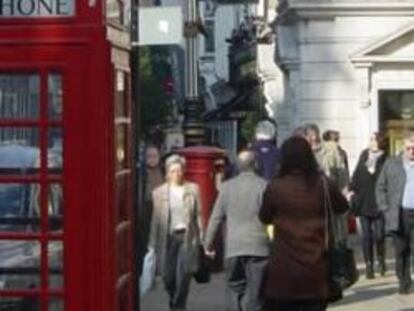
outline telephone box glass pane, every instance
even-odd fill
[[[53,298],[50,300],[49,307],[49,311],[64,311],[64,304],[63,299],[59,298]]]
[[[38,288],[40,283],[40,243],[36,241],[22,240],[23,241],[7,240],[0,240],[0,288],[4,290],[7,289],[29,289]]]
[[[59,120],[62,118],[63,104],[63,99],[62,78],[62,74],[52,73],[54,74],[49,74],[48,81],[48,85],[49,107],[48,109],[49,113],[49,118],[53,120]]]
[[[119,169],[126,168],[127,164],[128,147],[127,143],[128,131],[128,125],[118,125],[116,128],[116,150],[117,168]]]
[[[132,254],[129,248],[130,234],[130,229],[125,227],[123,231],[118,233],[117,238],[117,255],[118,277],[121,277],[129,272],[130,268],[128,264],[130,263],[130,257]]]
[[[115,99],[115,103],[116,117],[128,117],[129,115],[129,106],[128,108],[129,101],[128,97],[130,93],[129,92],[129,82],[126,75],[123,71],[116,71],[116,78]]]
[[[116,178],[116,205],[115,207],[118,215],[117,219],[118,221],[122,221],[128,219],[129,216],[128,211],[128,187],[129,175],[122,175]]]
[[[33,297],[27,296],[29,297],[0,297],[0,310],[9,311],[39,311],[40,309],[39,297]]]
[[[49,173],[59,174],[61,171],[63,163],[62,150],[62,140],[63,142],[62,129],[60,128],[50,128],[48,138],[48,163]]]
[[[49,230],[56,232],[63,232],[63,190],[61,185],[57,183],[49,184],[48,199],[48,204],[49,226]]]
[[[40,165],[39,140],[39,130],[31,127],[0,127],[0,174],[28,174],[37,172]]]
[[[49,265],[49,287],[55,289],[63,289],[63,241],[53,241],[49,242],[48,249],[49,255],[48,253]]]
[[[28,232],[39,231],[40,227],[40,209],[39,205],[40,199],[40,184],[20,183],[2,183],[0,186],[0,231],[13,232]]]
[[[39,118],[40,86],[40,78],[38,75],[22,74],[0,74],[0,118],[5,119],[35,119]]]

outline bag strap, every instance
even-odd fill
[[[330,245],[330,239],[329,241],[330,235],[330,231],[331,231],[331,234],[333,241],[332,241],[334,245],[336,244],[336,240],[334,230],[329,229],[334,227],[333,212],[332,205],[327,178],[321,174],[322,186],[323,193],[324,215],[325,237],[325,244],[326,250],[328,250]]]

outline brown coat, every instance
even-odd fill
[[[184,240],[185,246],[186,265],[184,268],[185,272],[190,274],[197,271],[199,263],[199,250],[201,243],[201,203],[199,188],[197,184],[185,181],[184,186],[183,207],[185,208],[186,222],[186,231]],[[167,249],[169,230],[170,210],[169,201],[169,185],[164,183],[153,191],[153,202],[154,206],[149,243],[149,248],[154,248],[156,254],[157,268],[156,270],[158,275],[164,276],[166,271],[165,269],[168,264]]]
[[[311,183],[307,184],[303,175],[297,174],[275,179],[266,189],[262,206],[259,217],[266,224],[274,223],[276,232],[272,247],[272,253],[264,286],[264,293],[266,298],[275,300],[282,299],[290,300],[303,299],[323,299],[327,297],[327,263],[325,253],[325,237],[324,212],[322,180],[318,176]],[[334,185],[330,184],[329,190],[332,202],[332,207],[336,213],[344,213],[348,207],[347,201]]]

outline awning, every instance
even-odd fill
[[[204,122],[208,122],[216,120],[232,120],[244,118],[248,113],[248,112],[253,110],[256,102],[257,90],[258,90],[256,86],[252,86],[252,87],[241,89],[232,99],[227,102],[220,105],[215,109],[205,112],[202,117]]]
[[[215,109],[220,106],[225,104],[234,99],[237,95],[237,90],[232,87],[229,83],[223,81],[219,81],[212,85],[210,89],[211,92],[206,92],[204,95],[204,101],[206,109]],[[212,95],[214,98],[214,103],[211,97]]]

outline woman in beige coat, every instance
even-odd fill
[[[177,155],[172,155],[166,161],[166,182],[154,190],[153,195],[153,216],[152,220],[149,247],[154,248],[157,260],[157,274],[162,276],[167,291],[169,295],[171,310],[185,310],[192,274],[197,271],[201,239],[200,202],[199,190],[197,185],[184,180],[185,159]]]

